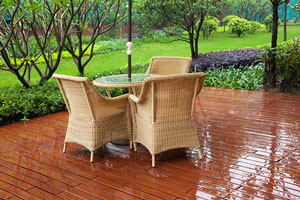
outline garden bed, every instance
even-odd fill
[[[230,66],[235,66],[233,67],[238,68],[242,66],[248,66],[259,63],[260,61],[260,49],[256,49],[252,48],[250,49],[241,49],[226,51],[211,52],[203,54],[199,54],[198,58],[194,59],[193,59],[191,67],[190,72],[196,71],[198,72],[200,71],[213,70],[221,68],[226,68]]]

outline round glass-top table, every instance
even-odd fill
[[[145,78],[151,77],[151,74],[132,74],[131,77],[131,81],[128,80],[128,75],[126,74],[118,74],[120,75],[115,75],[105,76],[95,79],[94,84],[98,86],[105,87],[119,87],[117,88],[126,87],[136,87],[142,85],[143,82]]]
[[[105,76],[95,79],[93,83],[94,83],[94,85],[102,87],[105,89],[108,96],[111,97],[110,93],[108,89],[109,88],[128,88],[134,92],[134,88],[142,86],[144,79],[152,76],[152,74],[132,74],[131,77],[131,81],[128,80],[128,75],[126,74],[118,74],[120,75],[115,75]]]

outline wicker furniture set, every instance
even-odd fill
[[[112,87],[126,87],[130,88],[129,93],[118,97],[111,98],[102,96],[94,86],[87,78],[62,75],[57,74],[53,75],[59,86],[61,91],[69,113],[69,121],[64,144],[63,152],[66,151],[67,143],[72,142],[85,146],[91,152],[90,163],[94,161],[94,151],[98,148],[107,143],[115,140],[124,139],[129,139],[131,149],[133,145],[136,152],[136,143],[140,143],[148,149],[152,156],[152,167],[155,167],[155,155],[170,149],[189,147],[190,148],[197,148],[200,160],[202,158],[200,149],[200,145],[194,122],[193,115],[194,106],[197,94],[201,91],[205,76],[205,73],[188,73],[191,62],[191,58],[176,57],[152,57],[149,68],[144,78],[133,83],[126,83],[115,81],[110,82],[106,80],[106,84],[95,80],[94,84],[107,88]]]

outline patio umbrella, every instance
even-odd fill
[[[131,57],[132,49],[133,45],[131,41],[132,35],[132,0],[127,0],[129,1],[128,14],[128,23],[129,21],[128,28],[128,41],[126,45],[127,49],[128,59],[128,81],[131,81]]]

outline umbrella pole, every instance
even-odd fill
[[[128,22],[129,22],[128,29],[128,44],[127,42],[128,49],[128,53],[127,51],[128,57],[128,81],[131,81],[131,53],[132,45],[131,41],[132,37],[132,0],[129,0],[129,5]]]

